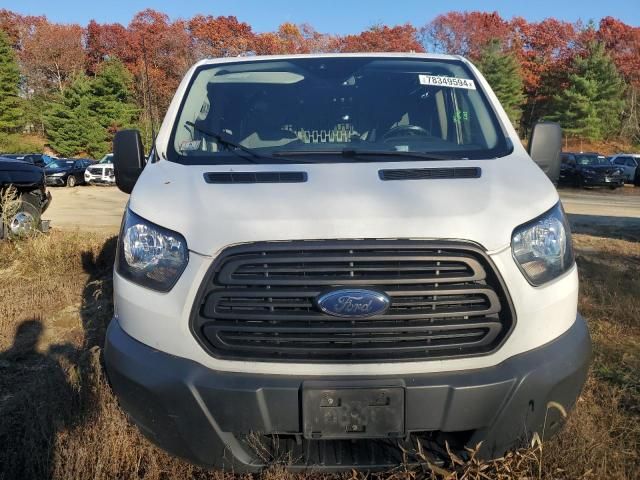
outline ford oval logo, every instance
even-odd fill
[[[341,289],[328,292],[318,297],[317,302],[318,307],[325,313],[334,316],[354,318],[360,318],[383,314],[390,307],[390,299],[384,294],[376,291],[361,289]]]

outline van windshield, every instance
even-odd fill
[[[494,112],[469,68],[461,61],[449,60],[366,57],[319,57],[252,61],[202,66],[195,72],[180,107],[167,152],[169,160],[189,164],[236,164],[249,163],[384,161],[414,159],[480,159],[500,157],[511,153],[511,144],[505,136]]]

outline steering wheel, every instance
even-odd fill
[[[399,137],[416,136],[422,136],[431,137],[432,135],[424,128],[416,125],[406,124],[398,125],[393,127],[389,130],[382,136],[382,140],[387,140],[393,138]]]

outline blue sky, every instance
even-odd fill
[[[473,10],[498,11],[503,17],[522,16],[531,21],[535,21],[551,16],[569,21],[593,19],[597,21],[604,16],[614,16],[633,26],[640,26],[640,0],[583,0],[575,3],[564,0],[497,0],[491,1],[447,0],[359,0],[355,1],[313,0],[211,0],[206,2],[190,0],[106,0],[1,0],[0,7],[26,14],[45,15],[52,21],[86,24],[92,18],[100,22],[119,22],[126,25],[135,13],[148,7],[163,11],[173,18],[187,18],[197,13],[216,15],[234,15],[250,24],[258,32],[272,30],[285,21],[297,23],[310,22],[318,31],[341,34],[358,32],[378,23],[395,24],[409,22],[421,26],[438,14],[453,10]]]

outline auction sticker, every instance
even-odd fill
[[[459,88],[474,90],[476,89],[475,84],[473,80],[461,78],[429,75],[423,74],[419,74],[419,83],[423,85],[442,86],[444,87]]]

